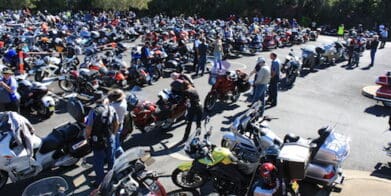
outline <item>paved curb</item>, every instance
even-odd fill
[[[345,170],[344,173],[346,177],[344,183],[341,187],[342,188],[341,192],[337,193],[333,192],[332,195],[337,196],[343,196],[362,195],[366,195],[387,196],[391,195],[391,180],[387,179],[387,177],[390,178],[389,176],[384,176],[384,178],[372,176],[370,172],[350,170]]]
[[[376,91],[381,87],[378,85],[370,85],[372,86],[367,86],[362,89],[362,95],[363,95],[369,98],[374,98],[374,97],[376,93]]]

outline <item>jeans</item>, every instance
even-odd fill
[[[260,110],[261,114],[262,117],[265,109],[265,94],[267,87],[267,85],[265,84],[258,84],[260,85],[255,85],[254,88],[252,103],[253,104],[258,101],[260,100],[262,102],[261,111]]]
[[[216,69],[218,64],[219,66],[218,68],[221,69],[222,69],[222,56],[221,52],[214,52],[214,67],[215,65]]]
[[[100,184],[103,180],[105,175],[104,168],[105,163],[107,162],[108,166],[108,170],[111,170],[113,166],[114,162],[113,144],[114,144],[115,137],[116,136],[112,135],[109,140],[109,146],[104,149],[93,149],[93,168],[96,175],[96,184]]]
[[[278,86],[278,79],[273,79],[275,78],[271,79],[269,87],[269,93],[270,91],[269,100],[270,101],[272,105],[276,105],[277,103]]]
[[[206,58],[206,54],[205,56],[200,56],[198,63],[198,65],[196,73],[198,75],[201,68],[202,72],[201,70],[201,75],[203,75],[205,71]]]
[[[191,132],[191,129],[194,118],[196,119],[196,127],[199,128],[201,127],[201,122],[203,113],[202,108],[199,104],[198,106],[193,106],[188,109],[187,120],[187,124],[185,129],[185,133],[183,139],[188,139],[189,136]]]
[[[371,61],[371,65],[374,65],[375,56],[377,49],[371,49],[370,53]]]
[[[123,126],[123,124],[120,129],[118,131],[115,136],[115,142],[113,144],[114,157],[117,158],[121,155],[124,151],[121,146],[121,142],[120,137],[122,132]]]

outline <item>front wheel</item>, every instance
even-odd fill
[[[155,66],[153,69],[153,73],[152,82],[157,82],[161,76],[162,75],[161,70],[157,67]]]
[[[35,73],[34,78],[34,80],[38,82],[42,82],[45,76],[45,72],[39,70]]]
[[[60,88],[66,92],[74,92],[75,88],[75,85],[73,81],[66,79],[64,80],[59,80],[59,82],[58,83]]]
[[[53,115],[54,111],[54,106],[51,106],[47,107],[42,103],[40,103],[37,110],[37,113],[41,116],[45,118],[48,118]]]
[[[2,189],[6,184],[8,180],[8,173],[5,171],[0,171],[0,189]]]
[[[287,86],[292,86],[296,79],[296,74],[292,73],[288,75],[287,76],[285,80],[286,87]]]
[[[217,100],[217,94],[215,93],[211,93],[212,92],[208,93],[208,94],[205,99],[204,106],[207,111],[209,111],[213,110],[214,106],[215,107]]]
[[[173,183],[177,186],[181,188],[186,190],[190,189],[194,189],[198,188],[202,186],[206,183],[206,178],[199,174],[188,171],[183,171],[177,168],[173,171],[173,172],[171,176]]]

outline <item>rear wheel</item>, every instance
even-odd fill
[[[49,118],[54,112],[55,111],[50,108],[51,107],[47,107],[42,103],[40,102],[37,110],[37,113],[41,116],[45,118]],[[52,106],[53,108],[55,107],[53,106]]]
[[[207,111],[209,111],[213,110],[214,106],[215,107],[217,100],[217,94],[215,93],[209,92],[205,99],[204,106]]]
[[[197,173],[191,173],[188,171],[183,171],[177,168],[173,171],[173,172],[171,176],[173,183],[177,186],[182,188],[186,190],[191,189],[195,189],[200,187],[206,183],[206,178],[201,175]]]
[[[157,82],[161,76],[162,74],[160,69],[155,66],[153,69],[153,73],[152,82]]]
[[[0,189],[2,189],[6,184],[8,180],[8,173],[5,171],[0,171]]]
[[[60,88],[66,92],[73,92],[75,89],[75,85],[73,81],[66,79],[64,80],[59,80],[59,84],[58,82]]]

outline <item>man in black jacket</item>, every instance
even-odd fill
[[[369,67],[373,66],[374,65],[375,55],[377,51],[378,46],[379,46],[378,36],[376,35],[375,35],[372,41],[370,46],[371,50],[370,54],[371,60],[371,64],[370,62]]]

